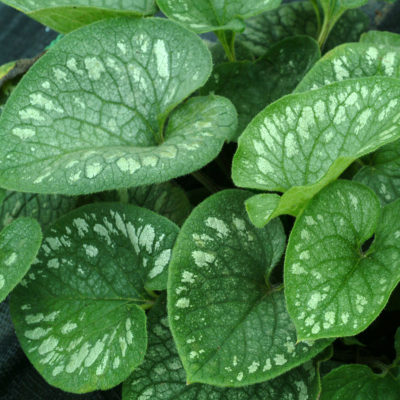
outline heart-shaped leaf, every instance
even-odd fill
[[[47,233],[37,259],[26,279],[13,293],[11,300],[11,312],[17,335],[23,349],[34,366],[49,383],[66,391],[78,393],[113,387],[126,379],[135,367],[143,361],[147,345],[145,308],[152,304],[153,299],[146,289],[165,289],[167,268],[178,230],[177,226],[170,221],[148,210],[134,206],[115,203],[99,203],[89,205],[74,211],[58,220]]]
[[[296,327],[299,340],[354,335],[364,330],[379,314],[386,304],[390,295],[400,280],[400,222],[398,218],[400,211],[400,201],[394,202],[384,208],[382,214],[379,202],[375,194],[365,186],[354,182],[344,181],[336,181],[319,193],[308,205],[296,222],[291,233],[285,259],[285,294],[289,313]],[[373,243],[366,242],[375,234]]]
[[[378,46],[387,46],[400,47],[400,35],[395,33],[382,31],[370,31],[363,34],[360,39],[360,42],[372,44]]]
[[[390,46],[382,46],[372,45],[368,43],[352,43],[339,46],[329,52],[315,64],[296,88],[296,92],[302,92],[319,88],[332,83],[349,79],[376,76],[383,76],[395,78],[400,78],[400,51]]]
[[[297,215],[309,199],[330,182],[335,179],[356,159],[375,150],[383,145],[394,141],[400,137],[400,102],[396,101],[400,94],[400,80],[390,78],[375,77],[338,82],[310,92],[289,95],[273,103],[255,117],[239,139],[239,145],[233,161],[233,181],[239,186],[284,193],[275,209],[271,210],[266,209],[264,218],[256,217],[263,225],[272,218],[285,213]]]
[[[216,66],[208,83],[200,91],[205,94],[212,92],[229,98],[237,108],[239,119],[237,137],[241,134],[253,117],[270,103],[293,91],[304,75],[320,57],[319,45],[314,40],[306,36],[299,36],[286,39],[273,46],[262,58],[255,62],[234,62],[221,64]]]
[[[144,363],[134,371],[130,378],[123,384],[122,399],[127,400],[150,399],[155,400],[174,399],[178,400],[199,399],[228,400],[256,400],[260,399],[277,400],[289,399],[296,400],[316,400],[319,394],[318,372],[312,362],[308,362],[273,380],[263,383],[240,388],[220,388],[202,384],[195,384],[187,385],[185,373],[169,328],[166,310],[166,303],[164,295],[149,313],[149,349],[146,355]]]
[[[53,29],[60,32],[67,33],[80,27],[102,19],[124,15],[137,16],[153,14],[156,10],[155,4],[155,0],[132,0],[128,1],[120,0],[115,1],[99,0],[3,0],[1,1],[25,13],[32,18]]]
[[[167,17],[180,23],[192,30],[199,33],[221,30],[243,31],[245,27],[243,19],[250,17],[275,8],[280,5],[281,0],[228,0],[223,2],[216,0],[157,0],[157,3],[162,11]]]
[[[383,46],[366,42],[346,44],[333,49],[317,62],[296,88],[296,93],[318,88],[336,81],[371,76],[387,76],[400,79],[400,52],[391,45]],[[400,151],[400,142],[395,142],[383,147],[373,154],[367,164],[355,175],[354,179],[371,187],[378,195],[383,205],[399,197],[400,193],[397,188],[400,177],[397,158]],[[394,98],[389,102],[387,109],[396,106],[398,99]],[[387,108],[377,115],[379,120],[385,118]]]
[[[5,228],[0,233],[0,302],[4,300],[7,296],[22,279],[26,274],[35,258],[40,246],[42,238],[41,230],[39,225],[35,220],[28,218],[20,218]]]
[[[171,110],[207,81],[211,71],[210,53],[197,35],[174,23],[163,19],[136,19],[118,18],[98,22],[71,33],[54,46],[27,73],[9,99],[0,119],[0,185],[13,190],[41,193],[82,194],[111,189],[145,185],[164,181],[198,170],[217,156],[225,140],[230,139],[236,130],[237,118],[235,109],[229,100],[214,96],[193,98],[170,115],[167,126],[166,121]],[[104,36],[105,31],[114,33]]]
[[[296,35],[306,35],[316,38],[318,33],[318,28],[314,10],[311,2],[298,1],[290,3],[284,4],[273,10],[251,18],[246,21],[246,30],[238,36],[238,41],[247,47],[255,54],[259,56],[264,55],[270,46],[283,39]],[[348,10],[337,23],[332,30],[324,48],[330,49],[344,42],[354,41],[358,41],[361,33],[368,29],[370,22],[368,16],[358,10]]]
[[[43,228],[48,226],[60,217],[73,209],[77,206],[78,200],[76,197],[72,197],[53,195],[41,195],[30,193],[10,192],[6,192],[4,200],[0,207],[0,228],[8,225],[17,218],[21,216],[36,218]]]
[[[328,345],[329,341],[297,344],[295,329],[287,313],[282,287],[271,284],[269,277],[284,251],[285,237],[280,220],[274,220],[264,229],[256,229],[248,220],[243,203],[251,194],[240,190],[227,190],[213,195],[196,207],[182,227],[175,246],[169,272],[168,291],[169,320],[179,354],[187,374],[187,382],[200,382],[220,386],[244,386],[274,378],[310,359]]]
[[[327,374],[322,380],[322,387],[321,400],[368,399],[374,399],[397,400],[400,398],[400,384],[389,374],[375,374],[368,366],[364,365],[355,364],[353,365],[345,365],[334,370]]]

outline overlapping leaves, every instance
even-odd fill
[[[399,39],[399,35],[382,32],[370,32],[363,37],[362,43],[353,43],[340,46],[331,51],[318,61],[297,87],[295,91],[305,91],[321,87],[333,82],[369,76],[386,76],[400,79],[400,51],[394,46]],[[379,149],[365,161],[366,163],[354,177],[354,179],[367,185],[373,189],[384,204],[394,200],[400,196],[397,188],[400,177],[398,166],[399,142],[397,141]],[[387,108],[396,107],[397,99],[393,98]],[[384,118],[384,113],[378,114],[378,119]]]
[[[249,216],[260,227],[274,217],[283,213],[297,215],[307,201],[311,198],[322,188],[337,177],[356,159],[375,150],[383,145],[394,141],[400,137],[400,123],[399,118],[400,104],[397,99],[400,94],[400,81],[396,79],[375,77],[338,82],[310,92],[289,95],[272,104],[256,116],[239,139],[239,146],[233,162],[233,179],[236,185],[263,190],[285,192],[279,200],[276,194],[266,194],[260,195],[264,204],[270,203],[271,208],[264,211],[263,215],[256,213]],[[253,200],[249,212],[258,200]]]
[[[201,168],[217,156],[225,140],[229,140],[236,131],[237,118],[235,109],[227,99],[216,96],[192,98],[170,115],[171,110],[207,80],[211,71],[210,53],[197,35],[169,21],[158,19],[128,19],[122,18],[98,22],[67,35],[32,67],[10,98],[1,116],[0,184],[8,189],[46,193],[80,194],[131,186],[138,186],[166,181]]]

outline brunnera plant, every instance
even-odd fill
[[[397,354],[377,354],[362,342],[361,332],[367,332],[388,306],[389,298],[400,281],[400,35],[369,30],[365,14],[357,9],[367,1],[325,0],[280,5],[279,0],[246,1],[158,0],[117,1],[7,0],[8,4],[65,35],[35,61],[14,61],[0,68],[0,227],[0,301],[8,297],[15,331],[26,356],[48,383],[71,394],[110,389],[122,383],[122,400],[203,399],[231,400],[248,399],[289,400],[346,399],[373,393],[376,399],[399,399],[399,334],[391,334]],[[198,34],[213,31],[219,42],[209,42]],[[153,17],[158,7],[167,18]]]

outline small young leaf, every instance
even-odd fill
[[[272,286],[268,278],[283,253],[285,242],[285,237],[280,220],[274,220],[264,229],[256,229],[248,219],[243,204],[251,193],[238,190],[227,190],[213,195],[196,207],[182,227],[175,246],[169,272],[168,291],[169,320],[178,351],[187,374],[188,383],[199,382],[220,386],[240,387],[274,378],[310,359],[328,345],[329,341],[296,344],[296,332],[287,312],[282,288]]]
[[[22,279],[29,269],[39,249],[41,243],[42,237],[40,226],[35,220],[28,218],[20,218],[5,228],[0,233],[0,302],[2,302],[7,296]]]
[[[349,79],[376,76],[383,76],[395,78],[400,78],[400,53],[397,49],[390,46],[378,46],[367,43],[351,43],[339,46],[329,52],[315,64],[296,88],[296,92],[303,92],[309,90],[316,89],[332,83]],[[384,114],[378,117],[383,118]]]
[[[57,221],[47,233],[36,261],[26,279],[13,293],[11,300],[11,312],[17,335],[23,349],[34,366],[49,383],[66,391],[80,393],[113,387],[127,378],[134,368],[142,362],[147,347],[146,318],[143,309],[154,301],[146,289],[165,289],[167,267],[178,230],[175,224],[151,211],[131,205],[115,203],[99,203],[89,205],[76,210]]]
[[[136,400],[140,399],[163,400],[167,399],[186,400],[204,399],[221,400],[281,400],[285,399],[300,400],[316,400],[319,393],[319,381],[316,369],[312,362],[308,362],[297,368],[279,377],[264,383],[249,386],[241,388],[222,388],[201,384],[193,384],[187,385],[185,373],[169,328],[166,310],[166,302],[163,295],[149,314],[149,349],[142,365],[136,369],[128,380],[123,384],[122,395],[122,400]]]
[[[25,13],[32,18],[53,29],[62,33],[66,33],[99,20],[119,16],[139,16],[152,14],[156,11],[155,0],[131,0],[127,2],[122,0],[113,1],[99,0],[3,0],[1,1]]]
[[[156,0],[162,12],[168,17],[184,25],[195,32],[202,33],[211,31],[224,30],[243,31],[245,27],[243,19],[259,14],[265,11],[272,10],[280,5],[281,0],[228,0],[223,2],[215,0]]]
[[[266,210],[265,222],[283,213],[297,215],[307,201],[331,181],[335,179],[356,159],[373,151],[387,143],[393,142],[400,137],[399,120],[400,104],[397,99],[400,95],[400,80],[388,78],[374,77],[335,83],[310,92],[289,95],[270,105],[253,119],[239,139],[239,145],[233,161],[232,176],[237,186],[274,191],[284,192],[279,204],[273,212]]]
[[[316,38],[318,33],[317,22],[315,16],[315,12],[310,2],[298,1],[285,4],[276,9],[246,20],[246,30],[238,36],[238,41],[247,47],[256,55],[261,56],[265,54],[270,46],[283,39],[296,35],[306,35]],[[368,29],[370,22],[368,17],[362,12],[358,10],[348,10],[338,22],[333,29],[324,48],[329,49],[334,47],[341,43],[351,41],[358,41],[361,34]]]
[[[236,140],[255,115],[272,102],[293,91],[304,75],[320,57],[319,45],[314,40],[306,36],[298,36],[283,40],[271,48],[262,58],[255,62],[234,62],[222,64],[215,67],[212,76],[206,85],[201,89],[201,93],[206,94],[212,92],[229,98],[233,103],[238,111],[239,121]]]
[[[319,193],[308,205],[296,222],[291,233],[285,259],[285,294],[289,313],[293,320],[298,334],[298,340],[355,335],[367,328],[385,306],[391,293],[400,280],[400,222],[398,218],[400,211],[400,201],[387,205],[381,214],[380,204],[375,194],[365,186],[354,182],[344,181],[336,181]],[[366,250],[367,241],[375,234],[373,244]]]
[[[0,119],[0,185],[13,190],[40,193],[81,194],[162,182],[198,170],[217,156],[225,140],[229,140],[236,130],[237,122],[236,111],[229,100],[216,96],[193,98],[184,104],[170,116],[166,127],[165,122],[171,110],[207,81],[212,67],[210,53],[197,35],[170,21],[155,18],[141,19],[118,18],[98,22],[68,34],[33,66],[10,97]]]
[[[333,370],[322,379],[322,389],[321,400],[342,400],[347,399],[364,400],[368,399],[375,400],[375,399],[396,400],[400,399],[400,385],[390,374],[380,375],[374,373],[370,368],[365,365],[353,364],[355,365],[345,365]]]
[[[395,33],[382,31],[370,31],[361,35],[360,42],[367,43],[378,46],[387,46],[400,47],[400,35]]]
[[[53,195],[41,195],[29,193],[11,192],[6,192],[4,200],[0,207],[0,227],[5,227],[18,217],[22,216],[36,218],[43,228],[47,227],[57,219],[73,209],[77,206],[78,200],[76,197],[72,197]]]

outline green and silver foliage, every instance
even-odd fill
[[[34,220],[30,218],[20,218],[5,228],[0,233],[0,302],[4,300],[7,296],[21,280],[28,271],[40,247],[42,236],[39,224]]]
[[[296,89],[296,92],[303,92],[319,88],[332,83],[350,79],[377,76],[400,78],[400,49],[390,46],[382,46],[365,43],[348,43],[337,47],[324,55],[305,76]]]
[[[243,31],[245,27],[244,19],[278,7],[282,0],[226,0],[222,1],[218,0],[157,0],[157,3],[162,11],[167,17],[180,23],[192,30],[199,33],[222,30]]]
[[[136,369],[128,380],[123,385],[122,400],[136,400],[140,399],[163,400],[167,399],[186,400],[269,400],[316,400],[320,392],[318,374],[317,370],[311,361],[275,379],[263,383],[240,388],[220,388],[202,384],[186,384],[186,376],[170,331],[166,309],[166,302],[163,295],[148,315],[149,331],[149,349],[142,365]]]
[[[201,89],[201,93],[206,94],[212,92],[229,98],[235,106],[238,112],[238,122],[237,138],[241,134],[253,117],[270,103],[293,91],[306,73],[320,57],[320,51],[317,42],[308,36],[298,36],[285,39],[275,45],[261,58],[254,62],[249,61],[225,63],[216,66],[208,83]]]
[[[235,134],[237,125],[236,111],[229,100],[218,96],[194,97],[169,115],[172,110],[195,90],[206,82],[211,73],[212,65],[209,51],[197,35],[174,23],[163,19],[137,19],[117,18],[99,22],[70,33],[48,51],[29,71],[12,94],[0,118],[0,129],[3,133],[0,139],[0,185],[12,190],[41,193],[82,194],[118,188],[146,185],[165,181],[194,171],[204,166],[218,155],[224,142]]]
[[[9,191],[5,193],[4,201],[0,206],[0,227],[4,227],[8,225],[17,218],[22,216],[35,218],[43,228],[47,228],[51,224],[60,217],[73,209],[77,207],[78,199],[75,197],[71,197],[55,195],[43,195],[28,193],[23,193]]]
[[[365,43],[369,43],[378,46],[387,46],[400,47],[400,35],[395,33],[382,31],[370,31],[361,35],[360,42]]]
[[[243,203],[252,193],[239,190],[226,190],[213,195],[196,207],[182,227],[174,249],[169,271],[168,292],[168,312],[171,328],[179,354],[187,374],[188,383],[198,382],[221,386],[239,387],[272,379],[311,359],[328,345],[330,341],[320,341],[313,343],[296,343],[296,332],[287,312],[282,287],[270,283],[270,275],[282,256],[285,245],[285,236],[280,220],[274,220],[264,229],[256,229],[248,220]]]
[[[256,226],[262,226],[274,217],[283,214],[297,215],[309,199],[330,182],[337,178],[353,161],[400,137],[400,127],[398,99],[400,95],[400,80],[380,77],[374,77],[339,82],[308,92],[289,95],[273,103],[255,117],[239,139],[239,145],[233,161],[233,178],[235,185],[268,191],[285,192],[279,200],[275,194],[263,194],[262,202],[271,204],[271,209],[265,209],[263,216],[258,211],[250,216]],[[255,208],[253,199],[249,212]],[[265,200],[266,196],[272,196],[269,201]]]
[[[47,232],[36,261],[27,277],[14,292],[11,298],[11,314],[20,343],[31,362],[49,383],[66,391],[80,393],[113,387],[126,379],[135,367],[142,363],[147,347],[146,318],[144,310],[154,302],[151,291],[166,289],[167,277],[167,268],[178,231],[178,227],[167,219],[143,208],[117,203],[100,203],[86,206],[76,210],[58,220]]]
[[[400,35],[393,34],[389,36],[384,32],[377,32],[371,35],[367,34],[360,43],[345,44],[334,49],[328,53],[319,61],[315,65],[304,78],[295,91],[300,92],[318,88],[333,82],[370,76],[386,76],[400,79],[400,49],[395,47],[396,39],[400,44]],[[377,193],[383,205],[399,197],[400,193],[397,187],[400,180],[398,155],[400,151],[400,142],[395,142],[378,149],[370,158],[367,164],[352,178],[369,186]],[[398,98],[393,98],[387,108],[395,107],[398,102]],[[376,44],[379,40],[386,45]]]
[[[248,48],[258,56],[264,55],[271,46],[277,42],[286,38],[296,35],[307,35],[317,39],[318,27],[315,12],[310,2],[298,1],[281,5],[280,7],[246,20],[246,30],[238,36],[238,41]],[[358,41],[361,34],[367,30],[370,24],[369,19],[364,13],[359,10],[348,10],[334,27],[323,49],[330,49],[344,42],[351,41]]]
[[[285,261],[285,293],[288,311],[296,327],[298,340],[345,336],[352,336],[364,330],[376,318],[386,305],[390,295],[400,280],[400,222],[398,218],[400,211],[400,201],[393,202],[381,210],[379,201],[371,189],[358,183],[347,181],[335,181],[313,198],[296,222],[290,236]],[[368,249],[362,249],[363,244],[374,235],[374,241]]]
[[[109,18],[120,16],[141,16],[154,14],[156,10],[155,0],[116,0],[112,1],[102,0],[1,0],[2,2],[23,12],[32,18],[53,29],[59,32],[66,33],[99,20]]]
[[[368,366],[364,365],[355,364],[353,365],[344,365],[328,373],[322,380],[322,389],[321,400],[342,400],[346,399],[361,400],[375,400],[379,399],[392,400],[398,400],[400,397],[400,383],[389,373],[379,375],[374,373]]]

